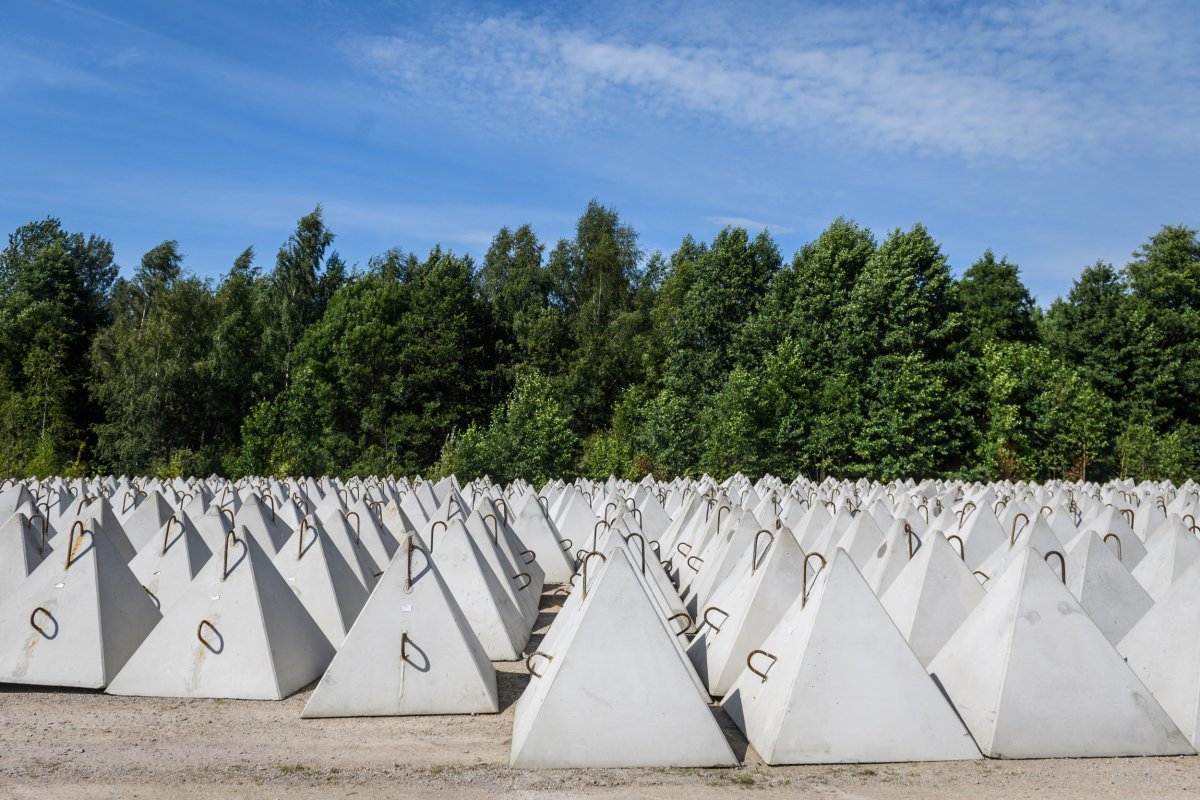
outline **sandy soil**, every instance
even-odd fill
[[[502,711],[499,715],[317,720],[299,719],[312,687],[280,702],[115,697],[93,692],[44,690],[0,684],[0,797],[45,800],[122,797],[234,798],[286,797],[290,798],[393,797],[474,798],[503,793],[516,797],[714,798],[745,789],[760,796],[868,798],[1107,798],[1200,796],[1200,758],[1060,760],[789,767],[766,767],[727,718],[716,711],[745,767],[730,770],[680,769],[638,770],[513,770],[507,767],[515,702],[530,679],[521,662],[498,665]],[[544,613],[531,646],[535,648],[551,617]]]

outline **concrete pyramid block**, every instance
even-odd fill
[[[163,526],[174,513],[174,510],[159,491],[153,490],[125,518],[121,523],[124,531],[135,550],[139,552],[161,532]]]
[[[751,551],[750,569],[738,581],[725,584],[697,618],[698,632],[687,648],[688,655],[709,693],[716,697],[724,696],[745,667],[745,654],[761,645],[794,601],[804,578],[804,555],[794,537],[785,529],[759,539],[759,552]]]
[[[537,582],[537,576],[545,575],[539,570],[531,573],[524,562],[528,559],[518,558],[503,536],[498,519],[492,514],[486,522],[478,511],[473,511],[462,524],[476,545],[490,570],[520,613],[527,629],[532,630],[536,619],[542,584]]]
[[[9,596],[54,549],[44,536],[46,523],[45,517],[31,519],[23,513],[18,512],[11,515],[0,529],[0,603]]]
[[[1095,532],[1086,531],[1066,553],[1067,587],[1114,647],[1154,603],[1152,599]]]
[[[99,498],[83,505],[82,511],[67,526],[73,525],[77,521],[82,522],[85,529],[91,531],[102,530],[105,537],[124,561],[128,563],[136,554],[136,550],[119,521],[109,501],[105,498]]]
[[[1146,556],[1132,571],[1133,576],[1154,600],[1161,599],[1170,589],[1176,579],[1194,563],[1200,559],[1200,538],[1190,533],[1186,533],[1173,526],[1151,540]]]
[[[150,595],[161,612],[165,612],[187,591],[193,579],[211,559],[212,553],[187,516],[181,512],[178,516],[170,516],[155,537],[148,541],[129,564],[130,570]]]
[[[589,580],[587,595],[581,596],[569,630],[557,638],[552,651],[537,652],[528,658],[535,676],[516,706],[510,764],[515,767],[704,767],[737,765],[737,761],[700,690],[691,667],[658,609],[647,594],[624,550],[617,548]]]
[[[746,510],[738,515],[723,531],[712,539],[699,556],[685,560],[690,570],[698,560],[699,565],[684,595],[685,606],[693,617],[707,603],[714,587],[728,577],[740,558],[749,551],[758,532],[764,528],[750,510]]]
[[[884,539],[862,570],[862,575],[874,592],[881,596],[922,546],[922,540],[913,526],[906,519],[898,519],[885,532]]]
[[[162,617],[115,547],[100,530],[84,531],[82,524],[76,524],[53,556],[44,560],[0,606],[0,682],[99,689],[110,682]]]
[[[985,595],[985,590],[964,563],[959,552],[940,533],[931,533],[881,598],[881,603],[923,665],[927,665]]]
[[[523,504],[511,522],[514,531],[527,548],[535,553],[536,560],[545,572],[545,580],[551,583],[566,583],[577,568],[572,548],[574,541],[564,540],[539,503],[532,499]]]
[[[1200,748],[1200,562],[1186,570],[1167,593],[1136,623],[1118,645],[1119,652],[1194,747]]]
[[[1020,559],[989,583],[986,596],[928,666],[948,694],[985,755],[1000,758],[1098,757],[1191,754],[1192,747],[1053,571],[1034,548],[1027,548]]]
[[[978,759],[979,753],[965,728],[845,552],[838,549],[806,602],[798,598],[758,651],[749,655],[748,664],[722,704],[768,764],[878,762]]]
[[[510,576],[495,574],[483,550],[494,546],[489,536],[484,536],[482,542],[477,541],[460,520],[454,519],[445,532],[436,535],[431,552],[442,578],[450,589],[462,612],[490,660],[511,661],[520,659],[530,634],[530,628],[520,608],[509,593]]]
[[[386,565],[377,563],[351,521],[343,513],[333,513],[324,523],[313,517],[306,518],[309,526],[317,528],[320,534],[328,538],[340,552],[345,562],[361,583],[370,591],[374,588]]]
[[[259,543],[244,532],[231,537],[164,616],[160,623],[107,688],[110,694],[128,695],[280,700],[320,677],[333,657],[334,647],[273,565]]]
[[[304,717],[495,713],[500,709],[495,671],[432,559],[413,536],[408,536],[372,594],[303,711]]]
[[[273,564],[335,648],[341,645],[368,598],[368,591],[351,569],[340,552],[323,530],[312,526],[303,526],[273,558]]]
[[[294,531],[275,510],[273,501],[265,502],[255,493],[250,492],[236,514],[236,523],[239,528],[245,528],[248,534],[256,539],[265,552],[273,556],[280,551]]]

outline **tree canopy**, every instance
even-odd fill
[[[988,249],[957,275],[931,232],[919,224],[880,235],[841,217],[786,260],[770,233],[728,226],[707,242],[687,235],[672,253],[644,253],[636,230],[613,208],[592,200],[569,237],[548,245],[527,225],[501,228],[480,261],[436,247],[424,255],[394,248],[359,266],[342,262],[320,206],[301,218],[267,270],[249,247],[216,279],[201,279],[176,240],[163,240],[120,277],[110,241],[66,230],[57,219],[34,221],[9,234],[0,265],[0,469],[13,476],[104,471],[163,474],[486,473],[501,480],[582,474],[594,477],[746,472],[891,479],[913,476],[1019,479],[1200,476],[1200,241],[1194,228],[1168,224],[1150,236],[1123,268],[1100,262],[1083,267],[1068,294],[1039,309],[1014,263]]]

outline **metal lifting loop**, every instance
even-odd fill
[[[489,513],[482,516],[486,528],[488,519],[492,520],[491,533],[494,543],[498,545],[499,533],[500,529],[499,525],[499,521],[495,515]]]
[[[36,619],[38,612],[42,613],[53,621],[53,617],[48,610],[38,605],[31,613],[29,620],[31,626],[40,634],[46,638],[51,638],[43,628],[37,623]]]
[[[1120,510],[1121,515],[1125,517],[1128,524],[1132,529],[1135,518],[1135,512],[1130,508],[1126,508]]]
[[[403,632],[402,631],[400,653],[402,662],[409,662],[408,653],[408,645],[409,639],[407,631]]]
[[[722,625],[731,615],[726,611],[716,606],[712,606],[705,609],[705,610],[702,616],[703,622],[713,629],[716,632],[720,632],[721,626],[712,622],[709,617],[710,613],[715,611],[725,616],[721,621]]]
[[[591,551],[582,557],[582,564],[581,568],[582,580],[582,589],[583,597],[586,598],[587,594],[588,570],[588,564],[593,557],[600,557],[603,563],[607,561],[606,557],[601,553],[597,551]]]
[[[1025,526],[1029,524],[1030,521],[1028,515],[1023,512],[1019,512],[1014,516],[1010,532],[1010,548],[1014,546],[1019,532],[1017,526],[1017,519],[1024,518],[1025,523],[1020,530],[1023,531]]]
[[[519,555],[528,556],[528,560],[524,561],[527,565],[536,562],[536,552],[530,549],[527,549],[520,552]]]
[[[442,520],[436,520],[431,524],[430,531],[430,539],[429,544],[431,553],[434,548],[434,533],[437,529],[437,525],[441,525],[444,531],[448,533],[448,524]]]
[[[518,590],[523,590],[529,587],[533,582],[532,576],[526,572],[520,572],[511,577],[514,581],[522,578],[526,579],[523,585],[518,586]]]
[[[1111,531],[1103,537],[1103,541],[1107,543],[1110,538],[1116,540],[1117,550],[1117,555],[1118,559],[1123,561],[1122,550],[1122,543],[1119,535]]]
[[[216,650],[204,637],[203,633],[205,625],[211,629],[213,633],[220,637],[220,634],[212,623],[206,619],[202,619],[197,628],[197,637],[201,644],[210,650]]]
[[[729,513],[730,507],[726,505],[723,505],[717,508],[717,530],[719,531],[721,527],[722,521],[722,512]]]
[[[222,582],[226,579],[229,573],[229,550],[231,541],[234,545],[241,546],[242,542],[237,536],[234,530],[230,529],[226,534],[224,542],[223,569]]]
[[[685,557],[690,555],[692,550],[692,545],[687,542],[681,542],[677,544],[676,549],[679,553],[685,556]],[[687,546],[688,550],[683,550],[684,546]]]
[[[304,553],[304,548],[303,544],[305,531],[309,526],[307,518],[302,518],[297,538],[298,538],[298,559],[302,557]]]
[[[76,550],[82,541],[82,537],[86,532],[89,537],[94,537],[94,534],[85,530],[82,520],[77,520],[73,524],[69,532],[66,563],[65,569],[69,569],[76,559],[77,555]]]
[[[762,535],[766,534],[770,541],[767,544],[767,548],[763,550],[762,557],[764,560],[774,540],[774,535],[770,530],[762,529],[756,532],[753,544],[751,569],[751,573],[754,574],[761,562],[759,551],[759,547]]]
[[[356,545],[361,544],[361,521],[359,513],[351,510],[344,513],[343,517],[348,526],[349,523],[349,516],[353,515],[355,518]]]
[[[684,611],[680,611],[667,618],[668,624],[677,619],[683,619],[685,624],[682,630],[676,632],[676,636],[687,633],[692,627],[693,623],[688,614]]]
[[[983,584],[990,580],[990,578],[987,574],[979,570],[975,570],[972,574],[977,577],[982,576],[983,580]]]
[[[916,551],[920,549],[921,543],[920,539],[916,534],[909,524],[910,523],[904,522],[904,532],[906,539],[908,550],[908,556],[911,561]],[[914,539],[917,545],[914,548]]]
[[[416,548],[414,537],[410,536],[407,539],[406,568],[405,592],[410,591],[413,583],[413,555]]]
[[[1065,558],[1063,554],[1056,550],[1050,550],[1045,554],[1044,559],[1048,563],[1050,557],[1055,555],[1059,559],[1061,579],[1064,585],[1066,584],[1067,580]]]
[[[598,532],[600,527],[603,526],[607,529],[611,527],[607,521],[601,520],[596,523],[593,529],[593,544],[592,551],[598,551]]]
[[[820,566],[812,575],[814,581],[827,564],[825,557],[820,553],[815,551],[806,555],[803,562],[802,579],[802,608],[806,606],[807,600],[809,596],[810,585],[809,581],[810,559],[816,557],[820,562]]]
[[[165,556],[168,549],[168,542],[172,523],[180,524],[181,529],[182,531],[182,525],[175,515],[171,515],[166,522],[164,526],[164,535],[161,555]]]
[[[275,500],[273,496],[268,493],[265,493],[260,496],[260,501],[265,504],[268,504],[271,510],[271,519],[272,523],[276,523],[276,517]]]
[[[644,538],[641,533],[634,532],[624,537],[624,541],[629,544],[630,540],[636,537],[638,541],[638,551],[640,554],[640,562],[641,574],[645,575],[646,557],[646,543]]]
[[[946,537],[948,542],[957,542],[961,560],[965,561],[965,543],[963,539],[956,534],[951,534]]]
[[[525,660],[527,669],[530,675],[537,678],[541,678],[542,674],[535,671],[532,664],[533,659],[537,656],[542,656],[549,662],[553,661],[554,657],[551,655],[541,651],[534,651],[527,656]]]
[[[770,659],[772,666],[778,659],[778,657],[762,649],[754,649],[749,652],[746,659],[747,668],[754,674],[760,677],[763,683],[768,679],[767,671],[771,668],[769,665],[765,671],[760,671],[754,667],[752,660],[755,655],[763,655]]]
[[[701,565],[703,565],[704,561],[703,559],[697,556],[689,556],[686,560],[687,566],[696,572],[699,572],[700,567],[694,565],[693,561],[697,562]]]
[[[48,527],[47,517],[37,513],[32,517],[28,518],[26,522],[27,526],[31,528],[34,520],[40,520],[40,525],[39,556],[44,556],[45,552],[47,535],[47,525]]]

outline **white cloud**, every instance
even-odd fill
[[[499,124],[552,133],[581,125],[619,128],[633,109],[695,124],[958,157],[1033,160],[1063,157],[1134,141],[1144,146],[1194,147],[1200,138],[1200,63],[1173,9],[1141,3],[1114,2],[1084,10],[1071,3],[975,5],[952,15],[888,6],[752,17],[742,25],[757,28],[753,37],[733,29],[726,38],[687,33],[704,30],[705,9],[688,5],[696,20],[656,38],[654,23],[606,27],[604,33],[556,22],[512,16],[469,19],[422,36],[367,36],[346,43],[355,62],[394,92],[454,104],[480,125]]]
[[[794,228],[780,225],[776,225],[742,216],[707,216],[706,220],[721,227],[739,227],[751,232],[756,232],[768,229],[775,234],[788,234],[794,232]]]

